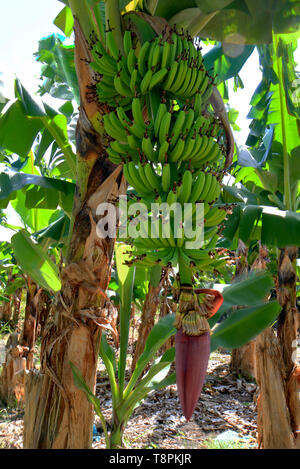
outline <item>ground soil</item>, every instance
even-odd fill
[[[152,392],[138,408],[134,411],[126,429],[124,441],[126,449],[171,449],[232,448],[256,448],[256,407],[255,403],[256,391],[256,384],[234,375],[229,371],[230,355],[228,351],[219,350],[211,355],[205,385],[191,421],[187,422],[182,415],[175,385],[170,386],[163,390]],[[23,414],[22,408],[14,407],[5,408],[0,409],[0,448],[18,449],[22,448]],[[103,369],[99,363],[96,392],[100,400],[102,412],[109,425],[111,415],[111,399],[109,383]],[[96,415],[95,422],[97,434],[93,443],[93,448],[98,449],[106,448],[100,421]],[[234,441],[230,439],[225,442],[214,439],[219,435],[229,430],[239,439]]]

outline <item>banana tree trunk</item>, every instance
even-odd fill
[[[247,378],[255,376],[255,340],[253,340],[243,346],[232,350],[230,366],[230,370],[237,375],[241,375]],[[238,243],[235,277],[236,278],[243,275],[248,276],[248,247],[240,239]]]
[[[13,299],[13,314],[11,324],[12,322],[12,327],[14,328],[18,325],[21,307],[22,295],[23,291],[22,287],[15,292]]]
[[[297,330],[299,326],[298,313],[296,307],[296,262],[298,249],[294,246],[280,250],[278,265],[277,297],[282,309],[278,319],[277,336],[272,328],[266,329],[257,339],[257,378],[260,390],[258,401],[258,424],[259,446],[265,449],[300,449],[300,411],[299,392],[297,376],[297,366],[295,358],[295,351],[297,344]]]
[[[36,320],[36,312],[37,302],[34,301],[37,289],[37,285],[29,278],[27,278],[27,290],[25,312],[25,316],[21,336],[17,333],[12,333],[9,337],[6,346],[6,350],[5,361],[2,365],[2,371],[0,379],[0,396],[3,401],[7,403],[18,401],[20,404],[24,399],[24,382],[25,372],[33,368],[33,360],[35,340]]]
[[[99,218],[96,214],[97,206],[102,202],[112,200],[125,191],[125,186],[120,167],[116,168],[106,160],[97,159],[90,174],[85,197],[81,204],[77,196],[74,208],[74,226],[69,248],[69,254],[66,265],[61,275],[62,287],[51,308],[51,316],[46,325],[41,347],[41,372],[26,375],[26,406],[24,422],[24,448],[87,448],[91,445],[92,437],[93,409],[83,392],[77,389],[74,383],[69,362],[74,363],[81,372],[88,386],[93,390],[95,383],[97,362],[102,324],[109,319],[109,303],[104,294],[109,282],[115,239],[99,239],[96,229]],[[78,153],[86,155],[80,147]]]
[[[3,302],[3,303],[0,310],[0,320],[4,322],[5,323],[9,323],[11,319],[12,313],[11,302],[11,298],[9,297],[10,302]]]

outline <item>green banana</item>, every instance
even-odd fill
[[[150,136],[146,133],[142,139],[142,145],[141,143],[143,153],[147,156],[148,160],[155,162],[157,159],[156,152],[154,151],[152,142]]]
[[[149,183],[153,190],[155,190],[160,191],[161,187],[160,180],[160,178],[156,173],[152,167],[150,163],[146,163],[144,167],[144,171],[145,175],[147,178]]]
[[[153,53],[151,57],[151,63],[148,62],[148,67],[154,72],[159,62],[161,50],[161,47],[157,41],[153,48]],[[150,53],[149,55],[149,61],[150,59]]]
[[[184,91],[183,89],[180,95],[186,98],[194,95],[196,90],[197,90],[196,85],[197,80],[198,76],[198,69],[195,67],[193,67],[191,77],[189,84]]]
[[[140,74],[143,77],[145,75],[146,71],[147,70],[145,60],[146,62],[147,53],[149,49],[150,45],[150,44],[147,40],[142,46],[138,55],[137,62],[138,66],[138,70]]]
[[[142,111],[142,107],[141,102],[139,98],[133,98],[132,103],[132,116],[133,114],[134,121],[138,126],[144,129],[145,132],[146,126],[144,120]]]
[[[194,107],[195,115],[200,115],[202,111],[202,98],[199,92],[197,91],[195,95],[194,102]]]
[[[184,81],[182,84],[182,85],[176,93],[182,97],[185,97],[185,94],[186,90],[190,85],[191,80],[193,72],[193,68],[190,66],[188,66]]]
[[[165,68],[162,68],[162,69],[153,74],[149,85],[149,91],[151,90],[161,82],[165,77],[168,72],[169,71]]]
[[[127,140],[129,147],[133,150],[139,150],[140,146],[140,142],[139,141],[134,135],[130,134],[127,135]]]
[[[168,65],[172,67],[172,65],[179,54],[178,49],[178,44],[180,41],[180,39],[174,31],[171,36],[171,42],[172,40],[170,51],[169,63]]]
[[[191,128],[194,121],[195,114],[193,109],[191,107],[186,114],[186,116],[184,124],[182,130],[183,134],[185,134],[189,132]]]
[[[132,47],[133,46],[132,41],[131,32],[128,30],[127,29],[124,33],[123,38],[123,45],[124,51],[126,56],[128,56],[131,50],[133,50]]]
[[[108,50],[111,56],[117,61],[120,55],[120,51],[116,43],[114,37],[113,32],[114,31],[110,30],[106,33],[106,42]]]
[[[148,91],[149,87],[153,74],[152,70],[150,69],[149,69],[144,76],[140,84],[140,88],[141,94],[146,94]]]
[[[138,79],[138,72],[137,68],[134,68],[132,72],[129,84],[131,92],[134,95],[136,92],[137,83]]]
[[[213,181],[213,177],[211,173],[205,173],[206,177],[205,178],[205,185],[200,196],[202,201],[208,202],[207,197],[210,192],[210,190],[212,186]]]
[[[192,174],[188,169],[184,174],[182,180],[182,189],[178,198],[178,201],[183,204],[184,203],[186,203],[189,199],[191,194],[193,178]]]
[[[168,161],[171,162],[175,162],[181,159],[181,156],[183,153],[185,145],[185,138],[184,138],[181,136],[177,141],[177,142],[173,149],[170,153],[168,157]]]
[[[108,147],[106,150],[108,155],[109,155],[109,158],[113,163],[118,165],[122,163],[122,160],[119,154],[112,149],[113,148]]]
[[[225,218],[227,214],[224,210],[221,210],[217,208],[212,208],[208,213],[205,218],[205,227],[212,227],[215,225],[219,225]]]
[[[167,67],[168,66],[168,62],[171,46],[171,45],[169,41],[170,40],[166,40],[163,45],[162,54],[161,67],[162,69]]]
[[[146,197],[150,194],[152,193],[152,189],[149,188],[147,191],[147,187],[144,187],[142,182],[140,180],[139,174],[138,170],[137,170],[134,162],[130,162],[124,165],[124,173],[125,177],[135,190],[141,195]],[[125,166],[128,170],[128,171],[125,175]],[[129,179],[126,178],[129,177]]]
[[[154,124],[154,134],[157,138],[159,130],[161,124],[161,120],[163,116],[167,111],[167,107],[165,103],[160,103],[155,119]]]
[[[120,95],[123,96],[127,97],[128,96],[132,96],[133,94],[128,86],[123,82],[119,73],[116,76],[115,74],[114,83],[115,88]]]
[[[153,188],[151,184],[149,183],[148,179],[145,174],[144,166],[139,162],[138,165],[138,171],[140,178],[141,181],[145,187],[149,192],[153,192]]]
[[[165,164],[162,169],[162,179],[161,177],[162,184],[162,188],[164,192],[168,192],[170,190],[171,176],[170,164]]]
[[[158,154],[158,162],[159,162],[163,163],[167,161],[168,154],[167,154],[169,146],[169,144],[167,140],[165,140],[160,146]]]
[[[180,62],[176,61],[175,62],[171,64],[168,76],[164,84],[164,89],[170,91],[171,89],[172,84],[176,77],[179,67],[179,63]]]
[[[175,145],[178,139],[185,121],[186,116],[186,112],[182,110],[180,110],[177,115],[176,118],[176,119],[171,131],[171,137],[170,148],[173,148]]]
[[[220,186],[218,181],[215,176],[212,176],[212,181],[210,189],[208,194],[206,197],[206,201],[209,203],[214,202],[219,197],[220,193]]]
[[[208,163],[208,162],[211,163],[218,159],[222,154],[221,150],[218,144],[218,143],[215,142],[215,144],[213,148],[211,150],[207,155],[205,159],[205,162]]]
[[[179,66],[177,75],[175,79],[170,88],[170,91],[174,94],[180,94],[178,91],[182,85],[186,77],[186,76],[188,69],[188,65],[187,60],[185,60],[181,59]]]
[[[172,115],[168,110],[163,116],[160,123],[159,131],[158,135],[160,144],[162,144],[167,138],[169,133],[169,129]]]
[[[191,193],[188,201],[191,203],[197,202],[197,201],[201,200],[200,197],[201,194],[205,184],[205,173],[203,172],[201,172],[193,183],[193,185]]]
[[[116,116],[113,112],[110,113],[105,115],[103,120],[104,122],[104,126],[105,130],[110,136],[116,140],[118,140],[121,142],[126,142],[127,140],[127,136],[125,131],[120,122]]]
[[[181,158],[182,161],[186,161],[189,160],[190,156],[192,153],[195,145],[196,139],[196,135],[191,135],[193,136],[189,136],[186,138],[185,145],[183,153],[183,158]]]
[[[174,193],[174,190],[172,190],[168,193],[166,201],[168,204],[170,206],[175,203],[176,203],[177,199],[177,195],[176,190]]]
[[[209,77],[207,73],[206,73],[202,82],[199,88],[199,92],[202,96],[206,91],[207,87],[208,87],[210,78]]]

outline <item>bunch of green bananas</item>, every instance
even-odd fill
[[[123,164],[124,176],[134,191],[135,196],[130,203],[137,199],[147,207],[149,218],[139,226],[138,237],[127,239],[134,247],[132,261],[148,268],[157,264],[164,266],[179,266],[179,273],[189,272],[193,274],[202,269],[215,269],[227,263],[225,258],[217,258],[212,254],[217,238],[218,225],[226,218],[226,212],[213,205],[219,199],[221,188],[219,178],[215,170],[224,158],[222,146],[223,131],[221,125],[207,112],[203,112],[205,103],[212,90],[211,80],[204,66],[201,52],[195,48],[192,39],[186,34],[178,34],[175,30],[166,39],[163,34],[139,46],[133,43],[134,37],[130,31],[125,31],[123,38],[123,54],[118,50],[112,32],[107,31],[106,48],[100,43],[94,43],[91,48],[94,61],[90,64],[99,75],[99,80],[96,86],[99,102],[105,102],[116,109],[103,116],[105,130],[112,140],[107,149],[108,156],[114,164]],[[178,224],[171,210],[168,224],[161,214],[155,218],[152,204],[180,205],[185,216],[194,223],[196,219],[196,206],[199,202],[204,203],[204,249],[187,249],[184,230],[185,222]],[[184,213],[182,208],[189,202],[189,211]],[[128,223],[137,221],[131,218]]]
[[[104,116],[104,126],[106,131],[114,140],[107,151],[111,159],[116,165],[123,162],[145,160],[143,161],[178,163],[188,161],[196,168],[222,161],[224,156],[222,149],[218,142],[221,131],[220,125],[209,117],[204,117],[192,107],[175,111],[172,102],[169,111],[166,102],[160,102],[154,119],[150,121],[148,117],[144,117],[145,102],[144,98],[132,97],[130,113],[125,111],[123,107],[118,106],[115,111],[109,113]]]
[[[138,50],[133,43],[133,34],[127,29],[123,37],[123,54],[119,49],[114,39],[113,32],[108,30],[106,37],[106,48],[98,41],[92,42],[91,49],[93,60],[90,64],[100,78],[96,86],[99,101],[104,102],[113,107],[121,105],[125,107],[130,104],[131,97],[139,95],[145,95],[158,86],[169,93],[184,101],[199,93],[204,101],[208,99],[212,91],[212,79],[205,68],[201,51],[195,48],[192,38],[187,34],[179,34],[174,30],[171,35],[161,34],[150,41],[145,41]]]

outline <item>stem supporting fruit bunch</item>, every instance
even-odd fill
[[[159,34],[141,43],[136,34],[129,30],[124,31],[122,48],[118,46],[108,22],[105,45],[93,38],[91,45],[93,60],[90,65],[95,71],[94,93],[99,102],[108,106],[110,110],[104,117],[104,127],[111,140],[107,149],[108,158],[115,164],[122,164],[125,177],[131,188],[129,205],[136,203],[143,204],[147,210],[146,220],[140,220],[136,214],[127,221],[140,223],[139,236],[130,238],[126,241],[133,246],[131,262],[149,268],[157,265],[178,268],[178,274],[174,286],[174,297],[178,304],[175,322],[177,330],[177,383],[185,417],[190,418],[202,388],[209,355],[210,329],[207,320],[221,304],[211,292],[194,290],[194,280],[201,270],[213,270],[225,264],[226,258],[218,259],[213,251],[217,231],[226,214],[222,207],[215,205],[220,195],[224,161],[226,139],[222,125],[209,110],[208,100],[213,91],[213,81],[205,67],[201,51],[194,46],[194,42],[187,32],[167,27]],[[195,384],[188,376],[195,371],[192,361],[201,356]],[[193,387],[191,406],[185,403],[185,396],[189,394],[189,386]],[[186,234],[188,223],[196,227],[191,236]],[[197,218],[197,209],[202,206],[202,222]]]

